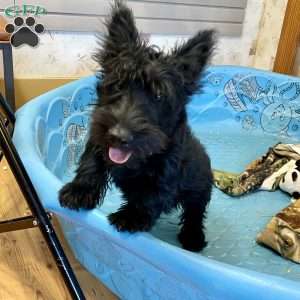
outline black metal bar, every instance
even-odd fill
[[[6,116],[6,117],[12,125],[13,127],[15,123],[15,117],[14,113],[12,109],[5,99],[4,98],[0,92],[0,103],[1,107],[3,110]]]
[[[0,49],[2,49],[3,55],[4,78],[5,88],[5,96],[7,100],[8,100],[13,111],[15,111],[15,97],[14,84],[13,63],[12,50],[11,46],[9,42],[1,42],[0,45]]]
[[[3,118],[4,120],[4,124],[10,136],[12,136],[16,119],[15,120],[15,116],[11,108],[4,98],[0,92],[0,103],[1,109],[2,109],[4,114]],[[0,151],[0,161],[2,160],[3,156],[3,154],[1,150]],[[0,113],[0,118],[2,117]]]
[[[4,233],[12,231],[28,229],[28,228],[32,228],[38,226],[38,222],[35,217],[31,216],[24,216],[26,217],[21,217],[13,219],[2,221],[0,223],[0,233]]]
[[[0,234],[3,233],[11,232],[12,231],[23,230],[36,227],[40,224],[39,223],[38,221],[34,216],[30,215],[31,216],[20,217],[12,219],[4,220],[5,221],[0,221]],[[52,216],[50,213],[47,213],[49,220],[51,220]]]
[[[73,299],[78,299],[83,300],[85,297],[75,276],[68,260],[59,241],[52,225],[48,218],[46,211],[41,203],[30,179],[18,154],[6,130],[6,129],[4,124],[0,117],[0,141],[2,150],[13,173],[33,214],[39,222],[39,227],[54,258],[66,285]]]

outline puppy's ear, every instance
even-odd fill
[[[99,65],[105,66],[107,62],[111,62],[111,60],[120,55],[130,52],[134,53],[137,48],[141,45],[141,41],[139,33],[136,27],[134,17],[131,9],[126,6],[122,0],[115,0],[111,13],[110,17],[107,19],[105,24],[107,29],[107,33],[103,36],[99,37],[100,41],[101,49],[95,56],[96,60],[101,64]]]
[[[214,48],[215,42],[215,31],[211,30],[204,30],[206,31],[201,31],[184,43],[182,45],[176,46],[171,55],[172,60],[176,66],[177,70],[182,76],[182,78],[186,92],[189,95],[193,94],[198,88],[198,80],[203,70],[210,58]]]

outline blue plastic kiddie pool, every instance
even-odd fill
[[[231,198],[219,191],[214,189],[206,221],[208,245],[199,255],[182,249],[176,239],[178,228],[178,212],[162,217],[150,233],[131,234],[118,232],[108,222],[106,216],[120,206],[120,192],[114,188],[109,191],[103,205],[93,210],[76,212],[59,207],[58,192],[64,183],[71,180],[85,143],[89,128],[90,113],[96,100],[96,77],[92,76],[65,85],[32,100],[18,110],[13,141],[45,208],[58,215],[65,235],[78,260],[122,299],[135,300],[177,299],[260,300],[300,300],[300,266],[255,243],[256,236],[276,213],[289,204],[289,196],[280,192],[256,192],[240,198]],[[212,161],[213,168],[236,172],[242,171],[246,164],[263,154],[277,142],[300,142],[300,79],[252,69],[228,66],[217,66],[207,69],[203,81],[203,91],[193,97],[188,107],[189,122],[194,132],[206,147]]]

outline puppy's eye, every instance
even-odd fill
[[[158,102],[162,101],[164,98],[164,97],[161,93],[157,93],[155,96],[155,100]]]

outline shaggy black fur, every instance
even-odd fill
[[[109,220],[119,231],[149,231],[162,212],[167,213],[181,205],[183,210],[181,218],[181,230],[178,237],[184,248],[193,251],[200,251],[206,244],[203,225],[206,207],[210,199],[212,183],[212,174],[209,159],[202,145],[193,135],[188,125],[185,107],[191,95],[199,89],[199,78],[212,52],[214,44],[214,31],[201,31],[182,45],[178,45],[169,53],[164,53],[154,46],[150,46],[142,39],[137,30],[132,13],[121,1],[116,1],[107,24],[108,33],[101,40],[102,49],[95,56],[102,69],[103,78],[98,87],[99,103],[94,112],[89,139],[74,180],[63,187],[59,196],[61,205],[74,209],[92,209],[103,200],[109,183],[113,181],[123,192],[124,203],[117,212],[110,214]],[[115,151],[124,156],[130,156],[126,162],[114,162],[116,157],[109,151]]]

